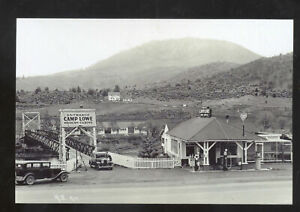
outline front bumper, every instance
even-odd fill
[[[17,176],[15,177],[16,181],[23,181],[24,179],[25,178],[21,176]]]

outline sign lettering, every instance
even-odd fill
[[[95,110],[81,109],[77,109],[79,110],[61,110],[60,118],[61,120],[61,126],[64,127],[75,127],[79,126],[86,127],[95,127],[96,125],[96,119]]]

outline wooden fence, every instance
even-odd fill
[[[112,159],[113,163],[118,165],[130,168],[138,169],[157,168],[174,168],[177,161],[175,159],[169,158],[137,158],[129,156],[122,155],[114,153],[109,153],[112,157]]]

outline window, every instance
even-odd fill
[[[172,152],[177,154],[178,152],[178,144],[177,140],[173,139],[171,139],[171,150]]]
[[[32,164],[28,163],[30,164],[26,164],[26,168],[31,168],[32,166]]]
[[[33,163],[32,166],[33,168],[37,168],[41,167],[41,164],[39,163]]]
[[[50,163],[43,163],[42,166],[48,168],[50,168]]]

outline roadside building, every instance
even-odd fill
[[[147,135],[147,127],[146,127],[144,122],[142,121],[114,121],[112,122],[101,122],[97,123],[98,129],[98,135],[106,136],[107,135],[121,135],[125,136],[134,135]]]
[[[262,157],[262,161],[267,162],[275,162],[284,161],[282,162],[288,161],[288,162],[293,160],[292,139],[292,135],[290,134],[274,133],[263,132],[259,132],[256,134],[260,137],[267,139],[256,143],[256,150],[260,152],[261,152]]]
[[[166,125],[165,130],[162,136],[162,144],[165,153],[174,158],[181,160],[182,164],[190,164],[190,160],[197,154],[199,154],[201,163],[205,166],[214,165],[220,165],[221,163],[224,151],[227,149],[228,154],[227,158],[231,161],[232,164],[238,164],[240,163],[247,164],[249,160],[253,162],[256,154],[255,149],[255,143],[263,141],[267,139],[258,136],[253,133],[245,131],[244,137],[242,129],[220,121],[214,117],[206,117],[205,116],[192,118],[177,125],[172,129],[170,131]]]
[[[111,101],[120,101],[121,97],[120,92],[108,92],[108,100]]]
[[[132,102],[132,98],[123,98],[122,101],[125,102],[129,102],[127,103]]]

